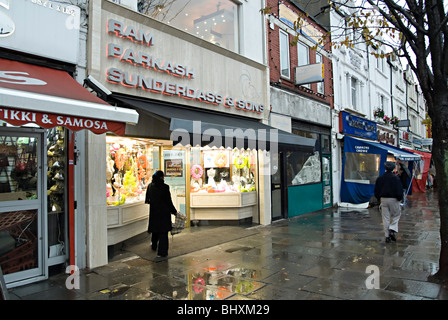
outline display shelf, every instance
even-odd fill
[[[144,201],[137,202],[115,206],[108,206],[107,211],[108,245],[113,245],[128,239],[141,233],[147,231],[147,225],[149,214],[149,205],[144,203]]]
[[[253,217],[254,210],[256,210],[257,200],[257,191],[252,191],[250,192],[233,192],[211,193],[194,193],[190,195],[191,216],[191,220],[239,220]]]

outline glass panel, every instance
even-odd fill
[[[138,11],[144,14],[215,44],[236,52],[238,51],[238,5],[229,0],[197,0],[193,1],[189,0],[138,0]]]
[[[288,34],[280,30],[279,36],[280,38],[280,59],[281,75],[288,78],[290,77],[290,67],[289,46],[289,38]]]
[[[107,205],[121,205],[140,201],[144,201],[146,186],[150,183],[152,174],[154,173],[153,158],[154,158],[153,145],[154,141],[143,139],[106,136],[106,156],[107,162],[106,169]],[[155,158],[158,159],[158,153]]]
[[[300,42],[297,43],[298,53],[298,66],[302,66],[310,64],[309,63],[309,47],[304,44]]]
[[[38,235],[37,210],[28,210],[24,211],[17,211],[0,213],[0,265],[4,275],[36,268],[38,267]]]
[[[37,144],[37,138],[33,137],[4,135],[0,135],[0,201],[28,200],[37,199],[38,195],[37,190],[38,173]]]
[[[288,186],[293,185],[301,185],[311,183],[316,183],[321,181],[321,166],[320,153],[317,151],[312,155],[302,152],[295,151],[293,152],[287,152],[286,156],[287,158],[287,182]]]
[[[202,163],[191,166],[191,192],[209,193],[226,192],[247,192],[256,190],[255,175],[257,160],[256,150],[244,149],[212,149],[205,146],[202,150]]]
[[[298,57],[298,66],[302,66],[310,64],[309,63],[309,47],[306,45],[300,42],[297,43]],[[310,88],[310,84],[303,84],[302,86],[309,88]]]
[[[322,153],[325,154],[330,154],[331,152],[331,147],[330,149],[331,143],[330,137],[331,136],[322,134],[321,137],[321,143]]]
[[[331,161],[329,157],[322,157],[322,172],[323,178],[322,176],[323,186],[323,205],[326,206],[331,204],[331,165]]]
[[[67,223],[66,201],[67,197],[66,193],[67,189],[66,185],[67,181],[67,147],[66,143],[67,131],[64,127],[61,126],[47,130],[47,158],[48,162],[47,179],[47,193],[48,199],[47,203],[48,221],[48,257],[64,256],[67,241],[66,237]]]
[[[349,152],[345,152],[344,179],[346,182],[350,182],[366,184],[374,184],[378,176],[379,176],[380,162],[381,155],[377,154],[357,153]]]
[[[175,149],[168,150],[164,147],[163,154],[163,158],[165,178],[164,179],[166,184],[168,184],[170,188],[171,197],[174,205],[178,211],[185,215],[187,214],[186,209],[186,180],[185,171],[186,165],[185,158],[186,160],[185,153],[186,154],[185,150]],[[174,219],[174,216],[171,217]]]
[[[318,82],[317,85],[317,92],[323,94],[324,94],[324,82]],[[322,63],[322,55],[320,53],[316,53],[316,63]]]
[[[272,190],[272,217],[273,219],[277,218],[282,217],[282,204],[281,202],[282,198],[281,196],[282,190],[280,189],[276,190]]]

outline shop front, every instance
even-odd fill
[[[385,172],[383,164],[387,161],[392,161],[396,163],[398,168],[402,165],[408,168],[408,172],[413,172],[414,164],[419,163],[421,156],[387,144],[367,140],[354,138],[346,135],[344,138],[344,156],[342,166],[341,197],[341,206],[367,208],[371,199],[374,194],[374,187],[377,178]],[[412,174],[404,180],[403,189],[408,190],[409,183],[413,178]]]
[[[303,122],[296,120],[292,120],[292,133],[299,136],[314,140],[315,144],[314,149],[307,152],[303,150],[290,151],[286,151],[286,180],[288,187],[288,216],[290,217],[305,213],[316,211],[332,206],[331,156],[330,141],[330,128]]]
[[[374,193],[374,186],[377,178],[384,173],[384,162],[389,161],[397,162],[397,169],[400,163],[407,168],[409,172],[413,172],[414,163],[418,163],[421,158],[420,155],[415,154],[387,143],[378,141],[378,131],[376,123],[349,113],[342,110],[339,115],[340,124],[340,133],[344,134],[343,157],[342,164],[341,191],[339,207],[350,207],[367,208]],[[411,175],[403,180],[408,186],[412,179]],[[390,140],[394,136],[385,132],[385,136]],[[379,139],[384,140],[383,136]]]
[[[146,176],[139,179],[138,184],[145,186],[153,172],[158,169],[165,170],[166,180],[171,187],[175,205],[194,224],[217,222],[225,224],[251,222],[260,223],[259,210],[259,199],[260,177],[269,173],[272,168],[266,167],[266,151],[276,152],[281,148],[296,148],[310,151],[314,150],[315,140],[280,131],[254,120],[240,117],[231,117],[221,114],[186,108],[179,105],[168,105],[113,93],[111,98],[127,107],[133,107],[140,113],[142,122],[128,130],[136,137],[146,128],[148,123],[160,123],[157,132],[159,138],[162,133],[162,140],[156,140],[156,133],[146,133],[150,138],[144,139],[150,146],[151,154],[145,158],[149,159]],[[145,228],[144,224],[140,222],[140,227]]]
[[[269,118],[268,73],[266,66],[203,40],[195,36],[105,0],[93,5],[99,19],[92,23],[92,38],[101,41],[90,41],[91,62],[89,74],[110,91],[106,100],[111,104],[135,110],[139,113],[139,123],[134,126],[127,125],[124,138],[106,135],[104,165],[106,176],[102,186],[98,186],[107,196],[104,206],[107,212],[107,245],[111,246],[147,230],[149,207],[144,202],[144,194],[155,170],[163,170],[176,208],[188,218],[187,225],[260,223],[269,224],[271,220],[270,179],[272,161],[270,154],[277,156],[279,145],[298,145],[313,149],[316,141],[275,129],[265,124]],[[105,226],[97,223],[90,228],[100,230]]]
[[[75,184],[73,172],[76,159],[74,153],[74,133],[83,130],[88,130],[96,134],[110,132],[123,135],[127,122],[136,123],[139,115],[133,110],[116,108],[109,105],[89,92],[74,80],[67,72],[7,59],[0,59],[0,69],[2,73],[0,77],[0,175],[1,179],[0,196],[0,233],[1,241],[0,264],[8,286],[14,286],[48,277],[49,268],[56,265],[75,264],[74,188]]]

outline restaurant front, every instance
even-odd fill
[[[83,161],[80,152],[85,150],[77,140],[87,132],[98,136],[108,132],[120,135],[124,134],[126,123],[136,123],[139,115],[133,110],[113,107],[87,90],[73,78],[77,70],[80,30],[73,23],[71,28],[65,28],[68,22],[79,21],[81,10],[77,6],[60,5],[59,10],[41,5],[37,2],[18,0],[0,6],[0,14],[2,26],[0,65],[0,269],[7,287],[14,287],[48,278],[53,269],[60,269],[70,265],[82,264],[85,249],[77,244],[83,243],[84,223],[79,217],[83,217],[83,208],[77,208],[77,202],[84,192],[78,171]],[[29,25],[41,25],[43,29],[54,30],[54,37],[46,37],[36,29],[31,29]],[[65,39],[61,47],[59,39]]]

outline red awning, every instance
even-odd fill
[[[138,122],[138,113],[132,109],[114,107],[108,104],[87,90],[77,82],[66,72],[5,59],[0,59],[0,119],[14,125],[23,125],[29,123],[35,123],[42,127],[47,128],[58,126],[63,126],[75,131],[86,129],[98,134],[109,132],[113,132],[119,135],[124,135],[126,122],[134,124]]]

